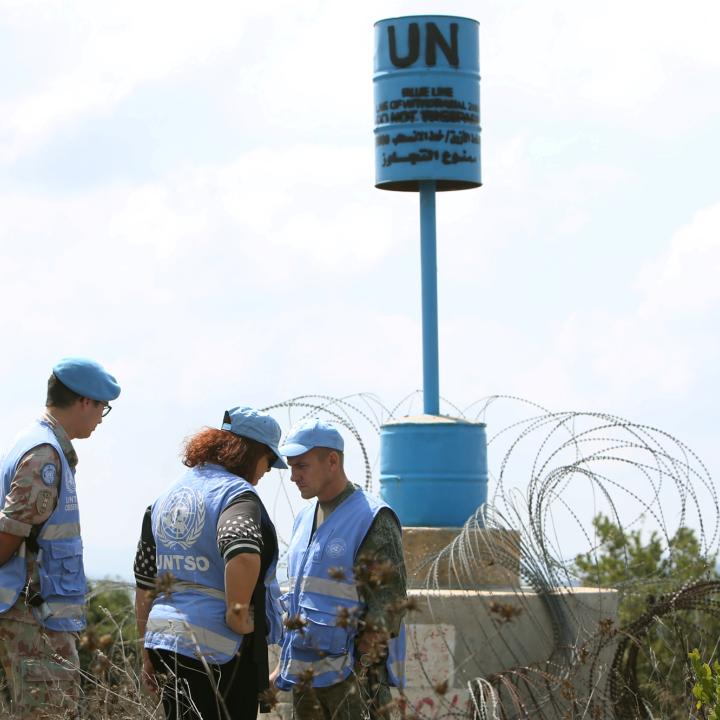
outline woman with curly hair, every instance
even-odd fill
[[[189,469],[145,511],[134,567],[136,582],[136,614],[139,636],[144,638],[143,682],[147,689],[161,694],[167,720],[243,720],[257,717],[260,696],[268,687],[267,644],[280,640],[281,626],[277,602],[280,593],[274,575],[279,551],[274,527],[254,487],[271,467],[286,468],[278,452],[281,429],[273,418],[245,406],[226,411],[221,429],[205,428],[186,441],[183,463]]]

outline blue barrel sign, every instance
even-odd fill
[[[479,34],[477,21],[458,17],[430,15],[404,17],[381,20],[375,24],[374,82],[376,187],[395,191],[418,191],[420,181],[435,180],[437,190],[457,190],[481,186],[479,70]]]

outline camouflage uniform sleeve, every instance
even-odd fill
[[[3,507],[0,511],[0,531],[23,537],[28,537],[33,527],[44,523],[53,512],[57,503],[59,482],[61,475],[61,466],[60,459],[56,451],[51,445],[43,444],[34,448],[23,456],[19,462]]]
[[[370,559],[377,572],[373,573],[371,568],[369,582],[360,582],[359,593],[367,608],[365,615],[365,622],[388,630],[391,636],[397,636],[405,610],[407,579],[403,552],[401,530],[392,512],[386,509],[380,509],[358,551],[358,561],[363,558]]]

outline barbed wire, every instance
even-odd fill
[[[521,398],[494,396],[468,407],[472,417],[493,425],[492,416],[502,401],[534,414],[508,422],[488,440],[494,488],[491,500],[468,520],[458,537],[434,562],[425,576],[425,588],[438,589],[437,579],[449,567],[458,584],[476,597],[475,614],[465,619],[462,636],[483,638],[456,646],[456,660],[462,662],[475,717],[532,718],[581,717],[614,718],[687,717],[693,706],[687,652],[695,646],[703,647],[710,658],[717,652],[720,591],[715,566],[718,549],[720,514],[716,489],[707,467],[686,444],[663,430],[600,412],[553,412]],[[489,564],[517,570],[522,585],[509,592],[489,592],[478,587],[476,575]],[[526,621],[487,624],[487,614],[499,599]],[[592,604],[580,592],[595,584],[616,589],[617,613],[598,589]],[[527,624],[536,624],[549,640],[544,657],[537,657],[537,636],[527,636]],[[514,546],[477,540],[491,530],[513,538]],[[654,549],[656,562],[641,566],[643,539]],[[430,601],[438,610],[442,601],[435,596]],[[690,578],[681,570],[689,562]]]

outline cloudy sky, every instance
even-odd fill
[[[480,20],[483,188],[438,197],[438,245],[442,395],[462,407],[486,395],[508,393],[554,408],[609,412],[662,428],[697,450],[713,475],[720,471],[717,442],[720,293],[720,75],[719,10],[714,2],[460,2],[215,2],[0,1],[0,324],[4,349],[0,357],[0,434],[3,446],[41,410],[49,368],[62,355],[80,354],[99,359],[118,377],[124,392],[91,440],[78,442],[80,497],[89,574],[128,577],[143,508],[178,475],[181,439],[206,424],[218,424],[226,407],[239,404],[267,406],[303,394],[342,396],[369,391],[391,406],[421,386],[417,196],[374,190],[372,73],[373,23],[384,17],[439,12]],[[262,483],[283,535],[299,502],[287,479],[276,474]]]

